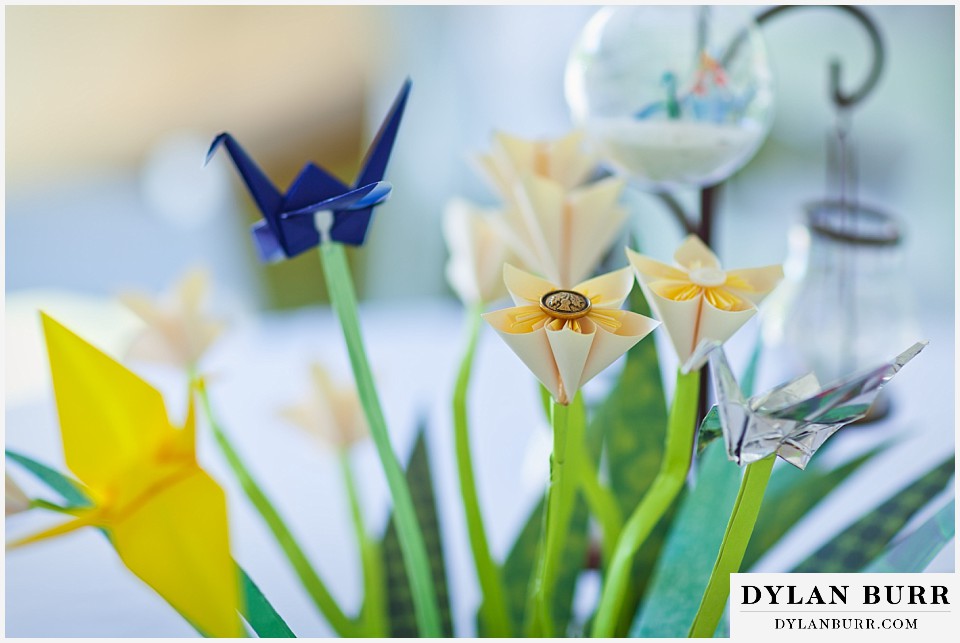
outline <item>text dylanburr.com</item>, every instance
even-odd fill
[[[730,635],[732,640],[815,640],[872,641],[882,638],[888,640],[930,641],[951,640],[960,630],[960,592],[955,574],[731,574],[730,615]]]

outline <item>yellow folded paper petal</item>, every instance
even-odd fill
[[[183,427],[171,425],[160,392],[48,316],[42,314],[67,466],[87,486],[95,506],[73,520],[14,544],[22,544],[68,532],[91,524],[107,529],[122,560],[132,572],[147,583],[207,636],[236,637],[244,634],[237,612],[239,601],[239,579],[230,551],[225,497],[221,489],[197,464],[194,451],[195,421],[192,400]]]
[[[449,284],[466,305],[491,302],[506,294],[501,277],[502,265],[508,258],[508,250],[502,231],[501,212],[484,210],[462,199],[454,199],[448,203],[443,216],[443,232],[450,255],[446,268],[446,275]]]
[[[580,387],[612,363],[658,325],[657,321],[619,308],[633,286],[629,268],[609,273],[586,281],[571,289],[566,289],[507,264],[504,268],[504,280],[517,306],[485,314],[484,318],[551,393],[559,404],[569,404]]]
[[[9,475],[5,473],[5,516],[8,516],[25,511],[30,508],[30,499]]]
[[[510,201],[516,182],[528,174],[552,180],[568,190],[581,184],[588,178],[596,163],[596,157],[583,151],[583,132],[575,131],[557,140],[528,140],[502,133],[495,133],[490,153],[480,156],[478,160],[481,169],[491,184],[506,201]]]
[[[757,310],[757,305],[782,280],[783,272],[780,266],[724,271],[713,252],[694,235],[689,235],[673,256],[680,267],[672,267],[628,249],[627,255],[642,290],[656,316],[661,320],[681,363],[687,360],[701,340],[709,338],[721,342],[727,341]]]
[[[210,276],[205,270],[195,269],[190,271],[163,296],[157,300],[141,293],[129,293],[121,295],[119,299],[148,325],[132,342],[127,357],[133,359],[166,363],[186,369],[194,367],[205,352],[224,329],[223,322],[209,318],[204,310],[205,299],[210,287]]]
[[[339,450],[345,449],[369,437],[369,430],[364,412],[355,388],[351,386],[338,386],[319,362],[313,362],[311,366],[311,387],[308,393],[300,403],[284,408],[281,412],[282,417],[319,439],[324,443]]]

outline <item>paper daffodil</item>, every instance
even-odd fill
[[[720,425],[729,459],[741,465],[758,461],[773,453],[802,470],[826,440],[844,426],[864,417],[885,384],[926,346],[926,342],[917,343],[889,361],[866,371],[843,378],[827,386],[821,386],[813,373],[809,373],[766,392],[748,399],[744,397],[722,349],[717,342],[705,342],[696,349],[698,353],[708,353],[718,403],[707,417],[701,430],[700,442],[704,444],[716,435],[716,423]]]
[[[629,267],[596,277],[568,289],[562,289],[550,282],[506,264],[504,268],[504,282],[517,306],[484,314],[484,318],[561,404],[569,404],[582,386],[608,366],[659,325],[657,321],[620,308],[633,285]]]
[[[367,422],[355,388],[351,386],[339,386],[335,383],[321,364],[314,362],[311,366],[311,388],[301,403],[282,409],[281,414],[284,418],[318,438],[323,442],[339,450],[344,450],[367,437],[369,433]]]
[[[757,311],[757,305],[783,278],[782,266],[774,265],[759,268],[724,271],[714,253],[695,235],[689,235],[673,255],[678,267],[668,265],[627,249],[627,255],[646,298],[655,314],[663,323],[681,363],[686,362],[702,339],[726,342]]]
[[[11,477],[5,473],[5,516],[8,516],[25,511],[30,508],[30,500],[27,496]]]
[[[161,394],[130,371],[45,314],[43,320],[67,466],[85,486],[93,507],[73,510],[74,519],[9,545],[20,546],[88,526],[105,527],[123,563],[207,636],[238,637],[244,634],[237,612],[240,588],[237,570],[230,553],[225,494],[199,466],[195,457],[195,424],[192,400],[182,429],[170,424]]]
[[[624,186],[623,179],[609,178],[570,190],[551,180],[529,175],[517,183],[515,203],[504,211],[505,234],[510,247],[526,266],[562,287],[568,288],[588,277],[615,239],[626,219],[628,213],[617,203]]]
[[[502,133],[494,134],[491,152],[478,156],[478,164],[488,180],[507,203],[513,199],[516,183],[529,174],[555,182],[562,188],[568,190],[581,185],[589,176],[598,162],[595,156],[583,152],[583,132],[575,131],[557,140],[528,140]]]
[[[509,256],[498,211],[486,211],[460,198],[449,201],[443,216],[443,232],[450,255],[446,268],[446,275],[449,284],[466,305],[492,302],[506,294],[502,278],[502,266]]]
[[[194,367],[203,354],[224,329],[224,323],[209,318],[204,310],[205,299],[210,288],[210,277],[206,271],[196,269],[187,273],[171,290],[158,300],[139,293],[131,293],[120,295],[119,300],[144,321],[148,325],[133,341],[127,354],[128,358],[168,363],[186,369]]]

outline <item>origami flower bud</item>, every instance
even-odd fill
[[[10,516],[14,514],[23,512],[30,508],[30,500],[22,490],[8,474],[5,474],[5,516]]]
[[[454,199],[448,203],[443,216],[443,231],[450,255],[446,268],[446,276],[450,285],[464,304],[485,303],[494,301],[506,294],[502,279],[502,267],[508,255],[499,212],[487,212],[462,199]]]
[[[286,419],[337,450],[344,450],[369,436],[369,431],[365,416],[355,388],[351,386],[340,387],[335,384],[321,364],[314,361],[311,365],[311,387],[308,393],[300,403],[283,409],[280,414]]]
[[[240,597],[240,580],[230,552],[225,492],[198,465],[195,454],[195,421],[192,398],[183,427],[170,424],[160,392],[51,318],[43,315],[44,332],[47,344],[66,464],[84,486],[93,506],[74,509],[72,520],[7,545],[13,548],[90,526],[104,527],[124,564],[207,636],[236,637],[244,635],[237,611]]]
[[[193,367],[223,330],[224,324],[207,316],[204,310],[205,299],[210,288],[210,276],[205,270],[195,269],[186,274],[171,290],[158,300],[140,293],[130,293],[119,296],[120,301],[144,321],[148,325],[133,341],[128,351],[127,358],[167,363],[185,369]]]
[[[627,217],[626,210],[617,204],[624,185],[623,179],[609,178],[572,190],[550,180],[528,175],[516,185],[515,204],[504,212],[505,235],[511,248],[525,265],[561,287],[567,288],[587,278],[614,241]]]
[[[504,281],[517,306],[485,314],[484,318],[561,404],[569,404],[582,386],[608,366],[659,325],[657,321],[638,314],[620,309],[632,286],[630,271],[626,268],[593,278],[568,289],[562,289],[550,282],[506,264],[504,268]]]
[[[701,340],[713,340],[722,343],[731,337],[745,322],[757,312],[757,305],[783,278],[782,266],[774,265],[759,268],[724,271],[714,253],[696,235],[689,235],[673,255],[679,267],[673,267],[627,249],[627,255],[646,298],[657,317],[661,320],[681,363],[686,362]]]
[[[492,185],[507,203],[513,199],[516,183],[529,175],[547,179],[558,184],[562,188],[568,190],[582,184],[589,177],[597,162],[595,156],[583,153],[583,132],[575,131],[557,140],[528,140],[501,133],[495,133],[490,153],[479,156],[478,161],[480,168]]]

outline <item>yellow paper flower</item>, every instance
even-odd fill
[[[28,510],[30,507],[30,499],[9,475],[5,473],[5,517]]]
[[[588,277],[616,238],[628,215],[617,203],[624,186],[623,179],[609,178],[570,190],[559,183],[530,174],[518,182],[515,203],[504,211],[505,235],[510,247],[528,268],[564,288],[568,288]]]
[[[353,386],[337,386],[320,363],[314,362],[311,366],[311,387],[308,393],[300,403],[281,410],[281,416],[318,438],[323,442],[339,450],[343,450],[364,439],[370,434],[361,403]]]
[[[450,256],[446,268],[447,281],[465,305],[495,301],[506,294],[502,279],[502,266],[509,256],[503,233],[502,216],[499,211],[487,211],[459,198],[450,201],[445,209],[443,219],[443,230]]]
[[[725,342],[751,317],[757,312],[757,305],[783,278],[782,266],[774,265],[757,268],[723,271],[714,253],[695,235],[689,235],[675,252],[674,258],[679,267],[673,267],[627,249],[627,255],[646,298],[655,314],[663,323],[681,363],[687,360],[701,340],[708,339]]]
[[[230,552],[225,494],[199,466],[195,457],[195,423],[192,399],[183,428],[171,425],[160,393],[130,371],[45,314],[43,320],[67,466],[85,486],[94,506],[75,510],[73,520],[8,545],[16,547],[88,526],[105,527],[123,563],[207,636],[242,637],[243,631],[237,612],[239,601],[239,577]]]
[[[507,203],[514,198],[516,182],[530,175],[550,180],[568,190],[580,185],[587,179],[596,165],[596,157],[583,152],[583,134],[578,130],[556,140],[528,140],[502,133],[495,133],[490,153],[478,156],[478,163],[481,170],[494,188]]]
[[[557,285],[506,264],[504,268],[504,281],[517,306],[485,314],[484,318],[561,404],[569,404],[580,387],[603,370],[659,325],[658,321],[619,308],[629,293],[633,281],[630,269],[626,268],[593,278],[568,289],[560,289]]]
[[[210,276],[205,270],[195,269],[188,272],[171,290],[158,300],[139,293],[122,294],[119,299],[148,325],[134,340],[126,358],[167,363],[185,369],[194,367],[206,350],[223,330],[224,324],[207,316],[204,310],[205,300],[210,287]]]

